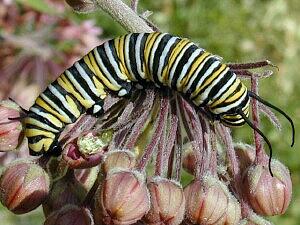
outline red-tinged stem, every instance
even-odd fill
[[[163,171],[163,157],[164,151],[166,144],[166,126],[163,131],[163,133],[159,143],[158,142],[158,147],[156,160],[155,167],[155,176],[161,176]]]
[[[111,143],[109,145],[108,149],[125,149],[125,147],[123,147],[124,143],[126,142],[127,138],[130,134],[129,133],[132,127],[133,126],[131,122],[129,124],[116,131],[113,135]]]
[[[170,178],[172,177],[173,165],[173,156],[175,144],[177,130],[178,126],[178,122],[179,120],[177,116],[172,114],[171,117],[170,128],[170,132],[168,137],[167,140],[166,148],[164,158],[164,167],[167,166],[167,177]],[[165,169],[166,168],[162,169],[165,170]]]
[[[118,116],[117,120],[114,124],[114,129],[118,130],[118,129],[122,128],[125,124],[127,125],[131,115],[132,115],[134,108],[133,103],[129,102],[125,107],[123,111],[120,116]]]
[[[207,160],[204,159],[206,156],[208,152],[204,150],[204,132],[205,132],[199,119],[199,115],[196,112],[194,108],[189,104],[186,101],[182,100],[180,109],[182,109],[181,111],[183,122],[184,125],[190,140],[192,143],[193,151],[195,155],[196,160],[195,165],[195,176],[199,178],[206,170],[207,169],[206,165]]]
[[[238,161],[235,152],[232,138],[231,137],[229,128],[226,127],[220,124],[219,124],[217,128],[220,136],[224,143],[226,147],[226,150],[229,162],[231,166],[231,171],[233,175],[234,181],[238,181],[241,179],[240,175],[240,171]]]
[[[150,143],[147,146],[145,150],[143,155],[141,157],[136,168],[141,171],[143,171],[151,158],[152,155],[159,141],[163,131],[164,126],[164,122],[168,113],[169,104],[168,103],[169,99],[165,97],[164,96],[161,100],[161,109],[160,107],[159,117],[156,123],[155,124],[153,136],[151,139]]]
[[[175,167],[174,180],[179,181],[180,181],[181,177],[182,161],[182,130],[181,126],[178,126],[177,129],[176,137],[175,142],[175,160]]]
[[[147,103],[148,107],[145,107],[145,109],[138,119],[137,120],[133,127],[131,132],[130,135],[128,135],[126,139],[127,139],[126,143],[124,144],[124,148],[127,149],[133,149],[134,145],[135,145],[138,138],[142,132],[142,129],[145,124],[150,113],[154,102],[155,95],[153,91],[149,91],[148,93],[147,91],[147,96],[145,100]]]
[[[156,158],[155,171],[155,176],[162,176],[163,171],[164,159],[164,152],[167,146],[167,124],[168,120],[166,119],[163,126],[164,126],[162,135],[158,144],[157,154]],[[168,107],[170,110],[170,105],[168,100],[167,102],[168,103]]]
[[[132,0],[131,3],[131,9],[135,12],[137,13],[137,9],[138,3],[140,1],[136,0]]]
[[[116,97],[109,95],[105,98],[103,108],[106,113],[110,108],[111,110],[112,106],[116,104],[120,101],[122,100],[118,97]]]
[[[79,136],[80,134],[81,133],[92,128],[95,123],[97,122],[97,118],[94,117],[89,115],[83,115],[73,127],[68,131],[67,132],[60,141],[61,146],[63,146],[66,142]]]
[[[221,124],[217,126],[217,130],[226,147],[226,150],[229,162],[231,166],[231,172],[233,176],[233,180],[231,183],[232,187],[233,185],[233,190],[236,194],[236,196],[240,202],[241,203],[242,213],[243,218],[247,217],[251,211],[251,208],[247,202],[246,198],[243,191],[242,174],[240,174],[244,171],[240,171],[240,169],[238,161],[235,152],[232,137],[231,137],[229,128],[226,127]]]
[[[215,130],[215,126],[209,126],[210,130],[210,134],[211,148],[210,165],[210,170],[213,175],[217,175],[217,140]]]
[[[251,78],[253,75],[253,73],[247,70],[237,70],[233,69],[231,70],[235,72],[234,73],[240,77],[247,79],[251,79]]]
[[[281,125],[278,119],[274,113],[266,106],[263,104],[259,102],[256,103],[258,103],[258,107],[259,111],[263,113],[271,122],[278,130],[281,130]]]
[[[127,139],[127,141],[124,146],[125,149],[133,149],[133,148],[135,145],[138,138],[142,132],[142,129],[145,124],[146,121],[150,112],[151,111],[145,111],[140,117],[135,124],[130,134]]]
[[[268,60],[263,60],[261,61],[245,63],[227,63],[227,66],[231,68],[229,69],[236,70],[241,70],[252,69],[259,68],[263,67],[268,66],[276,67],[277,69],[277,66],[273,64]]]
[[[258,164],[261,164],[266,162],[266,158],[264,152],[261,140],[261,136],[260,135],[257,131],[253,130],[254,134],[254,138],[256,149],[256,158],[255,162]],[[260,121],[258,107],[258,103],[256,99],[252,98],[251,107],[252,105],[252,115],[253,125],[257,128],[259,129],[260,127]],[[258,77],[257,79],[254,75],[251,79],[251,89],[253,93],[258,94]]]

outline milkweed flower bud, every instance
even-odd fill
[[[186,216],[187,222],[200,225],[209,225],[220,224],[223,220],[226,214],[228,206],[228,188],[217,179],[210,175],[206,175],[201,179],[195,179],[188,185],[184,188],[184,192],[186,200]]]
[[[82,13],[87,13],[92,12],[98,9],[98,8],[97,4],[95,0],[66,0],[67,3],[76,11]]]
[[[73,142],[70,142],[65,146],[62,154],[63,158],[69,166],[70,168],[75,169],[79,169],[90,168],[100,164],[103,159],[105,153],[107,149],[105,148],[101,149],[97,149],[100,151],[98,153],[90,155],[83,155],[79,150],[79,148],[77,144]]]
[[[131,151],[122,151],[119,150],[115,151],[111,151],[106,154],[104,161],[102,164],[102,169],[104,173],[105,174],[106,174],[110,171],[115,168],[129,169],[133,168],[136,164],[136,159],[134,155]]]
[[[21,109],[20,108],[17,104],[12,101],[7,100],[5,101],[1,101],[0,104],[0,151],[10,151],[16,149],[21,143],[24,137],[23,128],[22,124],[20,120],[9,120],[9,118],[15,118],[20,117],[20,113]]]
[[[240,204],[234,196],[230,195],[228,201],[228,205],[227,210],[224,217],[223,216],[223,221],[219,224],[222,225],[234,225],[238,224],[241,219],[241,208]]]
[[[182,165],[185,170],[189,173],[193,175],[194,175],[195,171],[196,163],[196,159],[191,143],[187,144],[184,149]]]
[[[247,144],[241,143],[236,143],[234,147],[235,152],[238,158],[239,166],[241,171],[246,171],[247,168],[254,162],[256,155],[255,148],[252,146]]]
[[[66,204],[79,205],[83,200],[86,195],[86,191],[82,185],[76,180],[73,174],[73,171],[69,171],[64,177],[58,180],[53,183],[52,187],[47,199],[46,200],[43,204],[43,208],[44,212],[45,215],[49,215],[52,212],[61,208]]]
[[[90,211],[86,208],[81,207],[74,205],[65,205],[64,207],[51,213],[46,219],[44,223],[44,225],[92,225],[94,224],[92,215]]]
[[[270,216],[284,214],[287,209],[291,199],[292,189],[292,185],[290,175],[288,170],[283,164],[276,160],[272,160],[272,169],[274,176],[272,177],[267,167],[260,165],[255,165],[250,167],[245,178],[245,191],[248,198],[254,211],[260,215],[266,216]]]
[[[99,170],[99,168],[97,167],[91,167],[93,168],[83,169],[78,169],[74,170],[74,174],[76,179],[82,186],[86,191],[86,192],[90,191],[90,190],[94,184],[98,176]]]
[[[120,170],[116,169],[108,174],[103,182],[100,186],[96,193],[95,210],[94,214],[101,214],[102,221],[106,224],[125,225],[133,224],[139,220],[149,211],[150,207],[150,200],[149,193],[145,184],[143,175],[136,171],[132,171]],[[99,217],[99,215],[95,215],[95,217]]]
[[[49,192],[50,186],[50,180],[48,175],[45,170],[38,165],[31,161],[19,160],[21,161],[15,161],[6,167],[2,173],[0,179],[0,199],[3,205],[7,207],[11,211],[16,214],[22,214],[31,211],[43,203]]]
[[[183,191],[181,185],[171,180],[159,177],[155,177],[154,179],[147,184],[150,193],[151,199],[151,208],[149,212],[145,216],[143,220],[146,224],[157,225],[163,224],[170,225],[177,225],[181,223],[184,217],[185,209],[185,199]]]

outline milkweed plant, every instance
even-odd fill
[[[22,102],[22,95],[18,91],[24,84],[26,74],[31,74],[31,79],[38,81],[39,87],[30,86],[30,92],[38,93],[56,73],[57,74],[75,58],[83,54],[82,49],[88,50],[102,42],[98,37],[101,33],[101,29],[94,26],[92,21],[76,24],[67,20],[32,11],[25,7],[22,16],[19,8],[11,1],[5,0],[0,7],[6,7],[6,25],[11,24],[17,27],[19,24],[31,22],[32,26],[39,27],[39,32],[34,34],[29,31],[23,35],[19,35],[17,30],[5,29],[1,31],[2,42],[7,66],[1,79],[11,85],[18,79],[17,90],[7,89],[1,92],[2,99],[11,97],[15,100],[2,100],[0,107],[0,144],[2,169],[0,180],[0,201],[7,209],[16,214],[23,214],[42,206],[45,217],[44,225],[80,225],[105,224],[109,225],[150,224],[162,224],[177,225],[182,224],[217,225],[261,225],[272,224],[263,217],[285,214],[291,200],[292,186],[289,170],[279,161],[274,159],[269,162],[269,156],[265,152],[260,134],[254,131],[253,145],[234,142],[229,128],[211,119],[205,109],[197,110],[179,94],[172,91],[153,87],[143,90],[134,90],[130,98],[121,98],[109,95],[104,102],[104,115],[98,119],[84,114],[76,124],[70,125],[62,134],[60,140],[63,150],[61,157],[52,157],[45,155],[38,157],[29,157],[26,143],[24,139],[22,119],[27,115],[16,102]],[[90,12],[101,9],[107,12],[129,32],[147,32],[159,29],[146,19],[147,13],[138,16],[137,11],[138,1],[132,1],[130,7],[118,0],[67,0],[66,2],[77,12]],[[261,72],[245,70],[238,76],[250,81],[252,93],[258,94],[259,80],[272,74],[268,61],[263,62]],[[260,113],[266,115],[276,128],[280,128],[279,119],[265,106],[252,98],[251,103],[253,125],[260,127]],[[56,42],[79,48],[69,47],[56,52],[46,45]],[[57,10],[64,10],[64,5],[57,1],[53,2]],[[11,53],[18,55],[16,63],[7,56]],[[27,48],[35,48],[34,53]],[[41,47],[47,50],[39,52]],[[59,59],[56,63],[53,58]]]

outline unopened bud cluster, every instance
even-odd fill
[[[19,160],[13,162],[2,170],[0,178],[0,202],[13,213],[20,214],[30,212],[42,204],[46,225],[71,224],[122,225],[139,224],[158,225],[163,224],[170,225],[189,224],[206,225],[269,224],[262,216],[271,216],[284,214],[291,200],[292,186],[289,171],[283,164],[276,160],[272,160],[271,166],[273,177],[270,173],[267,164],[257,163],[255,148],[249,145],[241,144],[234,145],[230,136],[222,125],[218,125],[219,131],[214,133],[209,125],[201,115],[193,120],[187,120],[192,111],[185,112],[183,119],[186,119],[185,125],[193,124],[195,129],[202,130],[203,134],[191,133],[187,137],[191,141],[184,144],[180,154],[175,154],[172,148],[176,149],[174,127],[174,120],[169,120],[166,101],[160,96],[156,96],[153,108],[160,111],[150,110],[148,118],[140,129],[132,128],[135,133],[127,135],[129,139],[123,138],[117,130],[113,131],[113,127],[96,130],[97,126],[91,129],[65,141],[61,158],[50,158],[46,155],[39,158]],[[19,132],[17,136],[12,132],[15,149],[18,145],[17,139],[22,135],[22,123],[11,125],[15,132]],[[19,116],[19,110],[3,105],[0,111],[6,115]],[[183,188],[181,182],[181,166],[190,174],[190,179]],[[219,146],[211,140],[217,137],[224,142],[224,146]],[[229,154],[234,154],[235,161],[230,158]],[[149,132],[152,136],[144,135],[145,131]],[[7,129],[5,122],[2,129]],[[161,136],[157,134],[165,135],[160,141]],[[154,116],[158,118],[151,122]],[[149,108],[146,104],[145,111]],[[166,118],[166,122],[160,118]],[[171,135],[167,132],[169,128]]]
[[[237,157],[245,157],[239,161],[248,165],[244,178],[244,193],[252,208],[258,215],[253,214],[246,219],[242,217],[241,205],[238,199],[233,195],[231,189],[218,176],[206,173],[193,179],[183,188],[179,182],[159,176],[147,177],[146,173],[137,168],[138,159],[131,150],[113,150],[102,154],[101,163],[91,168],[73,169],[69,168],[60,176],[53,172],[51,166],[47,168],[48,174],[37,161],[22,160],[13,162],[3,170],[0,180],[1,196],[1,203],[11,211],[18,214],[29,212],[42,204],[46,219],[45,224],[107,224],[126,225],[140,223],[152,225],[163,224],[178,225],[182,223],[199,225],[206,224],[210,225],[219,224],[227,225],[242,224],[263,224],[264,220],[257,215],[268,216],[283,214],[287,208],[291,198],[291,183],[288,170],[278,161],[273,161],[272,165],[274,176],[270,176],[268,169],[257,165],[252,165],[249,154],[239,153]],[[184,160],[196,159],[189,148]],[[71,163],[68,161],[56,161],[55,171],[63,164]],[[252,152],[252,148],[241,150]],[[191,168],[190,172],[195,173],[195,168]],[[69,149],[68,143],[65,148]]]

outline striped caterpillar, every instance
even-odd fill
[[[84,112],[97,117],[103,114],[103,103],[108,93],[122,97],[130,95],[132,89],[136,86],[143,88],[149,83],[162,88],[170,88],[180,93],[196,107],[205,107],[215,120],[218,120],[226,126],[240,126],[247,123],[263,137],[271,149],[271,144],[259,129],[255,127],[249,119],[249,102],[251,97],[280,112],[290,121],[293,131],[292,146],[294,142],[294,126],[290,117],[280,109],[262,99],[247,89],[230,66],[221,62],[220,58],[206,51],[187,39],[174,36],[167,33],[132,33],[110,40],[95,48],[65,71],[38,96],[34,104],[29,110],[25,119],[26,128],[24,133],[28,139],[30,154],[35,155],[43,154],[58,155],[62,152],[57,140],[67,124],[73,124]]]

